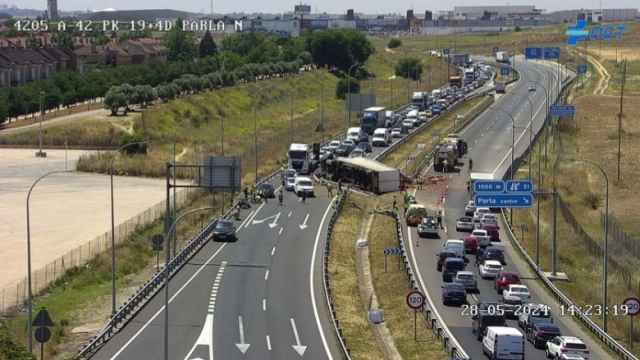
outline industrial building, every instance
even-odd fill
[[[539,19],[542,13],[542,10],[536,9],[534,5],[507,5],[503,6],[455,6],[453,12],[454,18],[460,20],[467,20],[518,19]]]

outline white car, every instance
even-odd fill
[[[326,147],[326,149],[331,152],[335,152],[336,149],[340,146],[341,142],[337,140],[332,140]]]
[[[414,124],[414,121],[411,119],[406,119],[402,121],[402,125],[408,128],[413,128]]]
[[[481,220],[483,215],[489,213],[490,213],[490,209],[485,207],[477,207],[475,211],[473,216],[474,220],[477,219]]]
[[[530,299],[531,297],[528,287],[526,285],[516,284],[510,284],[503,292],[503,298],[518,298],[523,301]]]
[[[536,90],[536,86],[534,84],[530,84],[528,88],[528,91],[533,92],[537,91]]]
[[[301,197],[304,192],[307,197],[314,196],[314,188],[313,183],[311,178],[304,176],[299,176],[295,178],[294,189],[294,193]]]
[[[296,171],[292,169],[288,169],[285,173],[285,182],[284,186],[287,191],[293,191],[294,189],[295,183],[295,179],[297,175]]]
[[[474,225],[471,217],[462,217],[457,220],[456,225],[456,231],[460,232],[465,231],[471,231],[474,229]]]
[[[583,341],[577,337],[567,336],[557,336],[547,342],[546,354],[548,358],[565,359],[572,359],[569,357],[561,357],[570,354],[580,356],[585,360],[589,360],[589,351]]]
[[[448,239],[443,243],[443,247],[458,247],[464,249],[464,242],[463,240],[455,239]]]
[[[403,136],[400,128],[394,128],[391,130],[391,134],[392,138],[401,138]]]
[[[491,245],[491,241],[489,236],[486,230],[478,229],[474,229],[471,234],[471,236],[475,238],[478,242],[478,246],[482,247],[486,247]]]
[[[484,279],[489,278],[496,278],[503,268],[502,264],[498,261],[494,260],[487,260],[479,266],[479,272],[480,276]]]

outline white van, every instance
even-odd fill
[[[362,131],[360,127],[350,127],[352,128],[348,128],[347,133],[346,139],[349,140],[353,140],[355,144],[359,144],[358,143],[361,137]]]
[[[372,141],[372,146],[388,146],[391,142],[392,141],[391,137],[391,133],[389,128],[377,128],[379,129],[375,129],[373,134]]]
[[[482,344],[483,353],[491,359],[500,360],[522,360],[526,357],[524,352],[525,348],[524,336],[518,329],[510,327],[500,326],[491,326],[486,329],[486,334],[483,339]]]

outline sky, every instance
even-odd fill
[[[312,6],[312,12],[345,13],[347,8],[353,8],[358,12],[370,14],[395,13],[405,13],[407,9],[413,8],[417,13],[421,13],[425,10],[445,10],[450,9],[454,6],[483,5],[529,5],[534,4],[537,8],[552,11],[567,9],[586,8],[600,8],[600,0],[507,0],[456,0],[452,2],[437,0],[331,0],[308,0],[304,2]],[[58,6],[62,11],[77,10],[97,10],[111,8],[120,10],[131,9],[153,9],[165,8],[195,12],[204,11],[209,12],[211,0],[92,0],[58,0]],[[289,11],[301,0],[214,0],[214,13],[246,12],[250,13],[254,12],[277,13]],[[16,5],[21,8],[45,9],[46,0],[0,0],[0,4]],[[640,0],[602,0],[602,8],[640,8]]]

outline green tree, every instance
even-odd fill
[[[346,99],[346,93],[360,93],[360,85],[356,78],[351,78],[348,80],[347,78],[343,78],[338,81],[336,88],[336,97],[339,99]]]
[[[9,110],[8,97],[6,92],[2,91],[1,93],[0,91],[0,124],[1,124],[8,120],[9,112]]]
[[[402,42],[400,39],[396,38],[391,38],[393,39],[390,39],[387,45],[387,48],[392,49],[402,46]]]
[[[407,57],[409,58],[402,58],[395,66],[395,75],[400,77],[409,78],[413,80],[418,80],[421,78],[423,71],[423,65],[419,59],[415,58]]]
[[[200,42],[199,47],[199,55],[201,58],[216,55],[217,53],[217,46],[210,32],[207,30]]]
[[[115,86],[110,89],[106,94],[104,100],[104,104],[105,108],[111,110],[111,116],[116,116],[120,108],[123,107],[125,108],[125,115],[127,111],[126,108],[128,104],[127,102],[127,98],[122,91],[120,87]]]
[[[351,65],[355,63],[363,64],[374,51],[374,47],[363,33],[355,30],[347,29],[330,29],[332,30],[319,31],[308,34],[306,39],[307,49],[312,54],[313,62],[321,66],[336,67],[346,72]]]
[[[183,31],[182,26],[183,21],[179,18],[176,22],[176,25],[167,33],[166,40],[166,45],[168,49],[168,55],[167,57],[169,61],[185,61],[192,60],[196,55],[196,48],[192,33]]]

